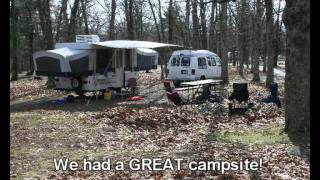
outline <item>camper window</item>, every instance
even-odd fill
[[[220,66],[221,66],[221,59],[217,56],[216,55],[215,60],[217,65]]]
[[[203,57],[199,57],[198,60],[198,68],[201,69],[206,69],[207,67],[206,60],[207,59]]]
[[[173,57],[171,62],[171,66],[179,66],[180,65],[180,61],[179,57]]]
[[[181,60],[181,66],[190,66],[190,57],[182,57]]]
[[[211,57],[210,59],[212,63],[212,66],[216,66],[216,63],[214,57]]]
[[[212,66],[212,62],[211,57],[207,57],[208,62],[208,66]]]

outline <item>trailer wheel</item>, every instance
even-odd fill
[[[206,79],[204,75],[203,74],[200,78],[200,80],[205,80]]]
[[[77,77],[73,77],[71,80],[71,87],[75,90],[82,90],[82,83],[81,78]]]

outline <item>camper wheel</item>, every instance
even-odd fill
[[[82,88],[82,83],[81,78],[77,77],[73,77],[71,80],[71,85],[74,90],[81,90]]]

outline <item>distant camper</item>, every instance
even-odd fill
[[[207,50],[180,50],[178,51],[174,51],[168,63],[168,79],[172,80],[176,82],[183,81],[187,81],[203,79],[221,79],[221,59],[214,53]]]

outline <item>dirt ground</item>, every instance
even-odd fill
[[[27,78],[11,83],[10,88],[11,110],[10,125],[10,175],[12,179],[158,179],[280,179],[309,179],[309,143],[304,139],[299,138],[293,139],[283,132],[284,122],[284,110],[272,104],[265,104],[260,101],[267,96],[268,92],[263,83],[256,84],[250,83],[251,75],[246,69],[246,78],[249,83],[250,100],[254,103],[254,108],[244,115],[238,115],[228,116],[227,111],[227,100],[220,104],[207,102],[197,105],[174,106],[166,97],[158,69],[148,73],[141,72],[138,82],[140,94],[146,97],[142,101],[128,101],[124,99],[109,101],[103,100],[77,101],[60,105],[55,103],[56,99],[65,97],[66,93],[45,89],[45,80],[32,80]],[[262,159],[262,166],[260,171],[227,171],[223,174],[219,171],[191,171],[186,169],[167,171],[151,171],[147,170],[133,171],[117,171],[113,170],[107,171],[55,171],[53,158],[66,158],[80,162],[85,158],[91,160],[103,160],[107,158],[127,162],[132,158],[156,158],[183,158],[183,164],[192,161],[208,160],[206,161],[228,161],[246,159],[256,160]],[[232,92],[232,82],[241,79],[234,68],[229,68],[230,84],[226,87],[228,91]],[[284,96],[283,78],[277,78],[280,97]]]

